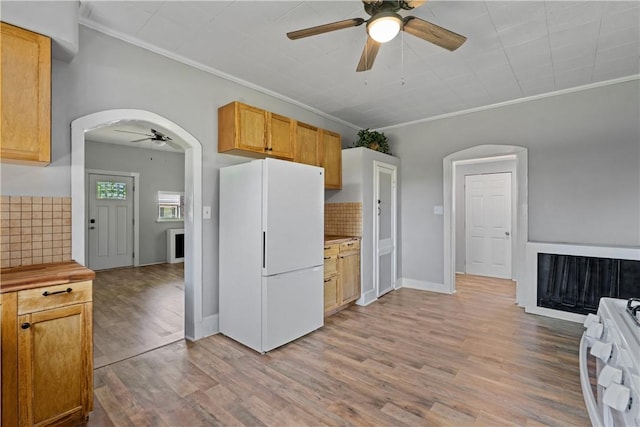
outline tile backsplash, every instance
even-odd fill
[[[0,255],[2,268],[66,261],[71,261],[71,197],[4,196],[0,196]]]
[[[325,235],[362,236],[362,203],[358,202],[352,203],[331,203],[325,204]]]

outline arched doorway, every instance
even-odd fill
[[[86,246],[85,175],[85,132],[124,121],[140,121],[159,126],[170,131],[181,139],[179,143],[185,151],[185,204],[186,214],[184,222],[185,240],[185,337],[190,340],[196,340],[203,337],[202,292],[202,146],[198,140],[177,124],[159,115],[145,110],[127,109],[115,109],[95,113],[78,118],[71,123],[71,184],[72,206],[72,258],[85,266]]]
[[[528,172],[527,149],[523,147],[506,145],[480,145],[450,154],[443,159],[444,205],[444,289],[451,293],[455,292],[456,227],[455,222],[455,187],[456,168],[468,162],[507,159],[515,159],[516,165],[515,171],[516,189],[515,193],[516,203],[515,221],[514,270],[513,279],[517,284],[516,297],[516,303],[522,307],[525,302],[524,290],[521,285],[524,274],[526,251],[526,244],[528,240]]]

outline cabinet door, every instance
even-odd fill
[[[51,43],[49,38],[2,22],[0,32],[0,37],[2,41],[0,74],[1,86],[0,108],[1,112],[0,159],[4,162],[44,165],[50,163],[50,108],[51,86]]]
[[[72,424],[84,420],[91,410],[93,401],[93,392],[92,311],[91,303],[84,303],[22,315],[18,317],[18,365],[19,425],[47,424],[53,422]]]
[[[338,261],[339,280],[340,302],[341,305],[355,300],[360,297],[360,257],[357,253],[352,255],[340,255]]]
[[[324,311],[326,312],[333,309],[337,307],[339,303],[338,298],[338,294],[337,275],[332,277],[324,279]]]
[[[239,103],[237,112],[238,116],[237,142],[238,148],[256,152],[265,153],[267,145],[266,142],[267,124],[266,111],[258,108]]]
[[[322,162],[325,169],[325,188],[332,189],[341,189],[341,175],[342,170],[341,157],[341,138],[339,134],[325,130],[322,130],[321,137],[321,143],[323,151],[323,157]]]
[[[294,122],[290,118],[271,113],[268,113],[269,126],[268,137],[268,155],[271,156],[289,160],[293,159],[294,155],[294,143],[293,139],[294,133]]]
[[[318,128],[298,121],[296,124],[295,155],[294,160],[295,162],[308,164],[316,166],[321,166],[320,152],[319,147],[319,132]]]

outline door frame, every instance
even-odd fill
[[[515,173],[512,177],[516,182],[516,188],[515,201],[516,211],[512,219],[515,225],[512,231],[517,233],[512,260],[512,277],[516,284],[516,303],[523,308],[526,302],[524,285],[526,253],[526,245],[528,241],[528,149],[523,147],[508,145],[480,145],[453,153],[443,158],[443,188],[444,210],[444,240],[443,244],[444,260],[444,282],[443,291],[447,293],[455,293],[456,289],[455,284],[456,235],[455,214],[456,210],[455,201],[455,187],[456,168],[463,164],[478,162],[494,161],[504,159],[515,159],[516,163]]]
[[[379,235],[378,216],[377,211],[378,207],[376,202],[379,194],[379,169],[384,169],[391,170],[392,184],[392,206],[391,210],[392,218],[392,277],[393,281],[392,290],[396,290],[397,276],[397,167],[398,166],[375,160],[373,162],[373,174],[374,178],[373,183],[373,233],[374,250],[373,253],[373,270],[374,288],[376,292],[376,298],[380,297],[379,256]]]
[[[466,216],[468,212],[468,206],[466,202],[467,194],[467,190],[466,179],[471,176],[501,174],[509,174],[509,194],[510,202],[508,207],[510,220],[509,223],[509,230],[510,236],[508,245],[509,247],[509,279],[513,278],[513,264],[514,243],[517,238],[517,230],[514,222],[514,218],[516,210],[514,201],[515,195],[515,186],[514,171],[496,165],[495,167],[496,171],[464,174],[463,192],[461,200],[464,200],[464,208],[462,213],[464,220],[464,238],[465,254],[464,273],[468,275],[467,267],[468,263],[468,259],[467,255],[469,246],[469,236],[467,232],[467,225]]]
[[[203,320],[202,257],[202,145],[197,139],[179,125],[168,119],[152,112],[134,109],[113,109],[90,114],[71,121],[71,184],[72,206],[72,258],[82,265],[86,265],[85,258],[85,132],[99,128],[123,122],[137,121],[161,127],[175,134],[178,138],[175,142],[185,149],[185,205],[186,213],[184,221],[185,235],[185,308],[185,338],[193,341],[218,332],[217,316],[209,316]]]
[[[129,177],[133,177],[134,182],[133,201],[133,218],[134,222],[133,227],[133,267],[139,267],[139,195],[138,189],[140,188],[139,184],[140,174],[137,172],[132,172],[116,171],[96,169],[85,169],[85,182],[89,183],[89,175],[94,174]],[[85,205],[86,209],[85,212],[87,219],[89,216],[90,192],[89,187],[87,184],[85,194]],[[85,235],[85,257],[88,265],[88,260],[90,259],[88,239],[88,232]]]

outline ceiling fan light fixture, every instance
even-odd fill
[[[401,16],[394,12],[380,12],[367,23],[367,32],[370,37],[377,42],[382,43],[390,41],[397,35],[401,28],[402,24],[402,20]]]

